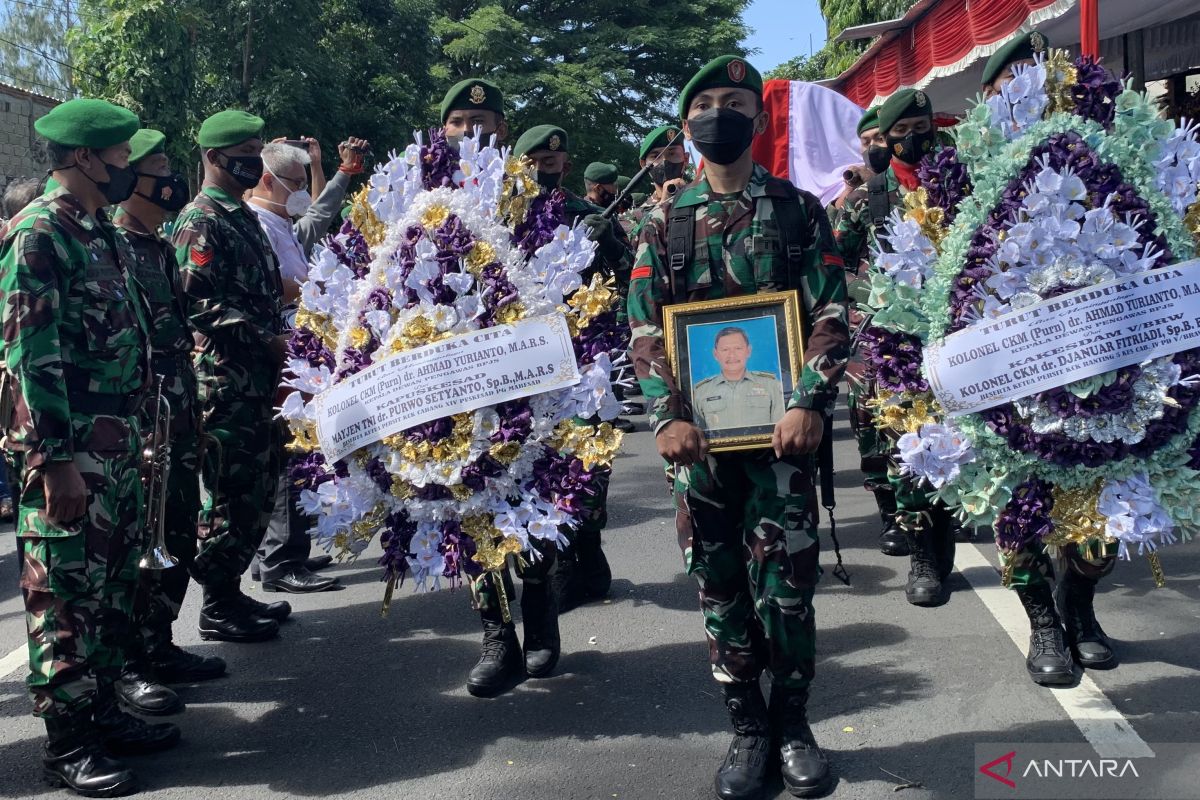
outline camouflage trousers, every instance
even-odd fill
[[[210,493],[201,511],[197,532],[199,541],[192,574],[207,589],[220,591],[234,588],[250,564],[262,540],[274,508],[274,497],[283,460],[283,449],[279,427],[275,422],[270,398],[214,403],[204,415],[204,429],[207,437],[203,467],[204,485]]]
[[[815,672],[815,620],[812,600],[820,573],[817,528],[817,499],[813,483],[814,463],[811,456],[776,458],[770,450],[710,455],[705,462],[676,470],[675,496],[677,533],[687,572],[697,580],[713,675],[719,683],[755,682],[766,668],[776,685],[797,689],[807,687]]]
[[[889,458],[889,463],[887,477],[896,497],[897,512],[896,516],[898,525],[906,532],[918,533],[931,530],[937,523],[939,518],[948,518],[951,514],[944,504],[931,498],[929,489],[921,486],[909,476],[901,474],[895,461]]]
[[[167,486],[164,534],[166,550],[180,562],[174,567],[162,570],[143,570],[141,578],[142,586],[135,611],[138,639],[130,658],[139,653],[154,653],[172,642],[171,626],[178,617],[186,593],[197,551],[197,515],[200,508],[199,444],[195,434],[176,435],[171,442],[171,469]]]
[[[21,492],[16,526],[22,553],[21,586],[26,612],[30,672],[27,682],[36,716],[47,718],[74,717],[88,710],[97,692],[109,690],[119,675],[132,634],[132,610],[138,582],[142,518],[142,491],[138,450],[112,452],[77,452],[73,458],[88,491],[87,509],[77,532],[68,532],[48,522],[44,517],[45,495],[40,477],[21,474]]]
[[[1001,570],[1009,571],[1010,577],[1009,587],[1015,590],[1042,585],[1053,585],[1055,580],[1054,560],[1058,561],[1060,570],[1071,570],[1084,577],[1094,580],[1098,580],[1111,572],[1115,565],[1118,547],[1115,543],[1107,546],[1102,554],[1087,554],[1074,544],[1061,548],[1060,559],[1052,559],[1041,543],[1030,543],[1010,556],[1000,551]]]
[[[874,413],[866,402],[874,397],[874,386],[865,381],[861,371],[864,367],[860,361],[852,360],[848,369],[849,387],[847,398],[850,425],[855,438],[860,456],[860,467],[864,475],[864,484],[868,491],[888,487],[888,459],[891,449],[891,444],[885,435],[877,429],[874,423]]]

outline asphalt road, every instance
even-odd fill
[[[181,688],[188,710],[178,718],[185,741],[171,753],[134,760],[150,798],[370,797],[544,800],[705,798],[730,735],[718,688],[709,675],[694,589],[683,573],[662,475],[644,424],[616,462],[606,546],[616,576],[610,601],[581,608],[562,618],[564,656],[553,678],[525,684],[493,701],[469,697],[462,684],[478,653],[478,623],[464,591],[417,595],[401,589],[386,619],[379,614],[383,588],[373,558],[334,567],[346,590],[290,599],[296,611],[278,641],[259,645],[201,644],[195,632],[198,592],[193,591],[175,633],[181,645],[228,659],[228,678]],[[832,798],[968,798],[975,780],[974,745],[979,742],[1084,742],[1089,716],[1102,715],[1105,696],[1129,728],[1124,737],[1149,743],[1200,741],[1200,694],[1195,691],[1200,658],[1200,554],[1194,544],[1164,554],[1167,588],[1155,590],[1145,562],[1120,563],[1096,604],[1106,629],[1119,644],[1123,664],[1115,671],[1090,674],[1103,696],[1059,695],[1033,685],[1024,674],[1023,655],[983,599],[996,580],[990,544],[961,546],[952,600],[940,609],[914,609],[902,597],[907,560],[884,557],[875,547],[877,523],[871,499],[862,489],[848,429],[838,424],[839,532],[853,585],[844,587],[827,572],[817,593],[818,667],[809,711],[818,740],[828,751],[839,779]],[[12,674],[0,675],[0,797],[58,796],[37,779],[42,726],[30,714],[20,664]],[[0,534],[0,659],[23,645],[24,632],[11,528]]]

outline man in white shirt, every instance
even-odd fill
[[[308,265],[305,250],[295,232],[293,220],[305,216],[313,202],[308,190],[307,168],[311,160],[307,150],[277,141],[266,145],[262,152],[264,170],[259,183],[252,191],[248,204],[266,233],[279,264],[286,304],[293,305],[299,297],[300,286],[307,278]],[[262,580],[264,590],[303,593],[330,590],[338,584],[337,579],[317,574],[310,569],[329,565],[327,561],[309,564],[311,544],[308,534],[309,522],[296,507],[285,467],[280,475],[272,518],[252,566],[252,576]],[[280,462],[286,464],[288,460],[285,456]]]

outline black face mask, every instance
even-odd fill
[[[256,186],[261,178],[264,170],[263,163],[261,156],[231,156],[221,153],[225,160],[223,165],[217,164],[228,173],[242,186],[248,189]]]
[[[180,173],[174,173],[168,176],[150,175],[143,173],[138,173],[139,176],[151,177],[155,180],[154,185],[149,194],[143,194],[139,192],[137,194],[168,212],[174,213],[182,209],[188,201],[189,188],[186,181]]]
[[[692,142],[706,160],[719,165],[734,164],[751,145],[754,135],[754,119],[736,111],[725,108],[716,108],[707,110],[688,120]]]
[[[118,204],[128,199],[133,193],[137,180],[137,175],[131,167],[117,167],[99,158],[99,161],[106,166],[107,181],[103,182],[97,181],[81,169],[79,171],[96,185],[109,204]],[[74,168],[79,169],[79,165],[75,163]]]
[[[661,186],[668,181],[682,178],[685,166],[683,162],[677,162],[663,161],[651,166],[648,173],[652,182],[656,185]]]
[[[559,187],[562,177],[562,172],[552,173],[537,170],[537,180],[538,184],[548,190],[552,190]]]
[[[891,153],[888,148],[875,145],[871,145],[864,154],[864,162],[867,167],[877,174],[882,174],[889,166],[891,159]]]
[[[615,199],[615,195],[605,190],[597,192],[597,205],[607,208]]]
[[[933,150],[937,140],[937,134],[932,128],[925,133],[910,132],[904,137],[896,137],[888,136],[887,141],[891,154],[896,158],[908,164],[914,165],[920,162],[922,158]]]

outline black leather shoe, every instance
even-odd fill
[[[714,779],[715,795],[722,800],[756,800],[762,793],[770,760],[770,734],[767,710],[758,683],[722,684],[726,705],[736,734]]]
[[[154,651],[150,657],[152,667],[156,676],[164,683],[190,683],[210,680],[224,676],[226,672],[226,663],[223,659],[213,656],[202,656],[186,651],[171,643]]]
[[[64,788],[86,797],[115,797],[128,795],[137,791],[139,787],[136,776],[125,764],[108,756],[97,738],[95,728],[91,722],[46,719],[48,741],[43,754],[43,778],[51,787]]]
[[[477,697],[489,697],[508,689],[524,671],[521,647],[512,623],[503,623],[485,620],[482,650],[480,659],[470,671],[467,682],[468,693]]]
[[[623,417],[616,417],[612,422],[613,427],[620,431],[628,433],[636,431],[637,429],[636,423]]]
[[[236,602],[249,613],[255,616],[279,622],[285,621],[290,615],[293,607],[286,601],[280,601],[265,603],[249,596],[239,591],[235,598]]]
[[[1039,685],[1069,685],[1075,681],[1074,662],[1064,639],[1064,631],[1054,607],[1052,594],[1048,585],[1041,584],[1033,586],[1023,586],[1015,589],[1031,622],[1031,638],[1026,663],[1027,670],[1032,680]]]
[[[939,506],[933,513],[932,540],[933,552],[938,569],[939,579],[944,583],[953,571],[958,535],[962,529],[961,522],[957,519],[947,510]]]
[[[947,599],[937,562],[933,540],[934,532],[928,528],[907,533],[906,537],[910,551],[910,570],[905,589],[906,600],[911,604],[923,607],[933,607],[943,604]]]
[[[1065,624],[1066,640],[1079,664],[1086,669],[1111,669],[1117,665],[1117,659],[1112,644],[1096,619],[1094,609],[1094,596],[1098,580],[1080,575],[1069,564],[1060,583],[1062,618]]]
[[[543,678],[549,676],[558,662],[560,654],[560,640],[557,601],[549,581],[538,583],[524,582],[521,599],[524,633],[524,653],[525,673],[532,678]]]
[[[299,568],[279,578],[263,581],[262,589],[267,592],[312,593],[324,591],[331,589],[338,583],[337,578],[328,577],[317,575],[303,568]]]
[[[889,487],[875,488],[873,493],[879,510],[882,527],[879,538],[879,547],[883,554],[897,557],[910,555],[910,551],[908,541],[898,524],[896,514],[897,509],[894,491]]]
[[[130,714],[123,712],[114,704],[96,708],[93,718],[101,739],[106,749],[115,755],[138,755],[159,752],[172,748],[180,741],[181,735],[180,729],[172,723],[150,724]]]
[[[248,643],[265,641],[277,637],[279,633],[279,624],[276,620],[259,616],[253,613],[234,596],[213,600],[207,598],[201,609],[198,630],[202,639],[212,641],[222,641]]]
[[[317,572],[330,566],[334,560],[331,555],[319,555],[307,559],[304,565],[306,569],[312,572]]]
[[[785,785],[792,796],[805,798],[817,796],[828,791],[831,779],[828,759],[816,743],[806,717],[807,689],[795,690],[773,687],[771,697],[771,716],[780,745],[781,773]]]
[[[168,716],[182,712],[185,706],[182,700],[174,690],[155,679],[153,671],[142,665],[127,665],[116,685],[117,696],[124,705],[135,713],[152,716]]]

